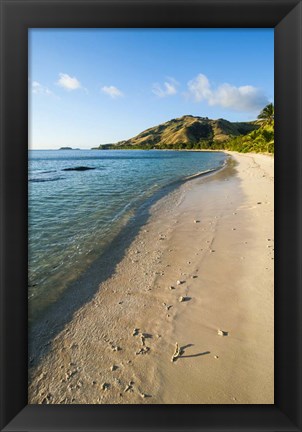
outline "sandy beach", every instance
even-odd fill
[[[241,154],[229,152],[229,162],[223,170],[204,177],[193,178],[153,203],[146,213],[133,238],[117,243],[114,257],[109,256],[101,263],[96,263],[91,271],[80,280],[65,302],[53,309],[31,333],[29,384],[29,403],[78,404],[274,404],[274,160],[272,156],[257,154]],[[176,342],[180,349],[179,356],[171,361]],[[83,298],[83,288],[87,286],[92,287],[87,298]],[[58,325],[58,316],[66,316],[65,322]]]

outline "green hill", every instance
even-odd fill
[[[200,149],[223,150],[232,150],[240,152],[253,152],[274,153],[274,104],[270,103],[262,109],[258,116],[256,121],[250,122],[230,122],[224,119],[212,120],[206,117],[200,117],[188,115],[168,121],[164,123],[146,130],[130,139],[113,144],[100,145],[98,149]]]
[[[110,146],[109,148],[132,148],[149,149],[153,148],[164,149],[181,149],[185,148],[192,149],[211,148],[213,144],[218,145],[224,143],[232,137],[237,137],[241,135],[246,134],[259,128],[255,122],[238,122],[234,123],[223,119],[213,120],[203,117],[199,117],[188,115],[171,120],[157,126],[152,127],[142,132],[129,140],[122,141]],[[102,145],[98,148],[107,148],[109,146],[103,147]]]

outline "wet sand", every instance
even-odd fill
[[[110,273],[96,264],[90,273],[79,280],[77,289],[69,294],[69,300],[81,297],[84,285],[90,292],[76,312],[62,303],[32,334],[29,393],[29,403],[74,404],[145,404],[270,404],[274,402],[273,369],[274,333],[273,310],[274,222],[274,160],[271,156],[231,153],[231,161],[223,170],[205,177],[193,178],[153,204],[137,230],[134,238],[116,246],[116,256],[108,256],[108,267],[113,267]],[[58,316],[66,315],[66,321],[54,331]],[[176,342],[180,349],[180,355],[172,361]]]

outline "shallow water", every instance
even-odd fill
[[[57,300],[71,282],[78,278],[101,253],[146,200],[163,187],[197,173],[217,168],[223,164],[226,157],[224,153],[196,152],[116,150],[95,151],[91,150],[56,150],[46,151],[29,151],[29,317],[31,321],[39,316],[49,305]],[[69,170],[77,167],[94,168],[87,170]]]

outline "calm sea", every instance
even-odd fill
[[[57,300],[69,284],[77,278],[102,252],[127,222],[139,209],[140,205],[160,189],[178,180],[182,180],[191,175],[221,166],[225,159],[224,153],[161,151],[109,150],[100,151],[88,150],[65,150],[37,151],[31,150],[29,154],[29,310],[30,320],[37,318],[49,305]],[[80,166],[95,169],[83,171],[64,170]]]

